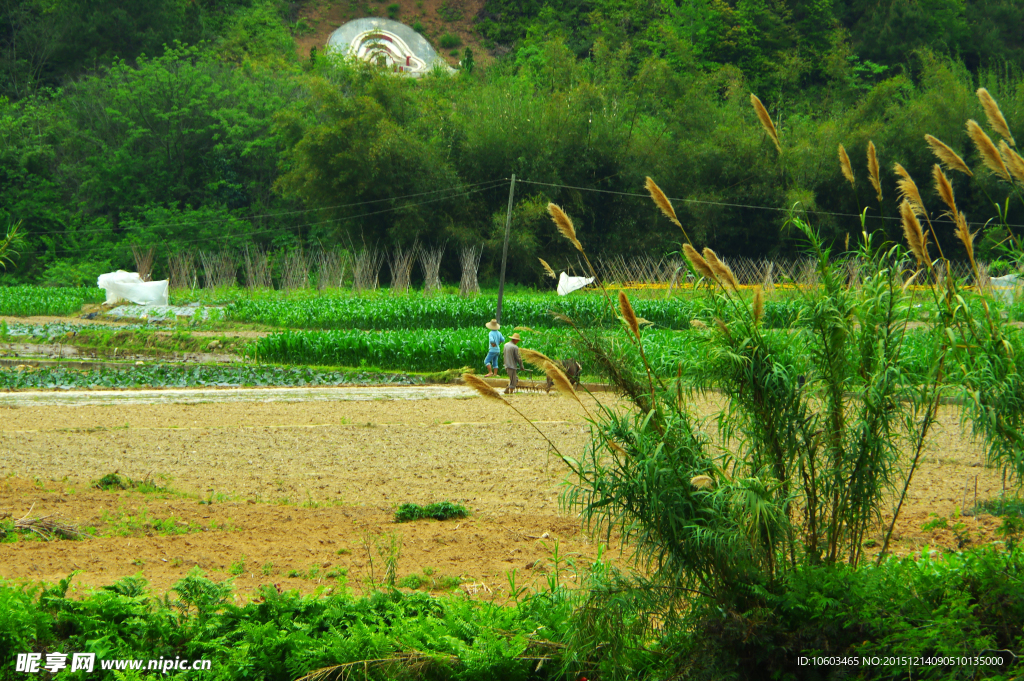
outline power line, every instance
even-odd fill
[[[499,184],[509,181],[507,177],[498,179],[450,188],[440,189],[412,194],[324,207],[305,209],[275,213],[256,214],[245,216],[235,216],[228,213],[228,217],[243,221],[265,218],[275,218],[283,216],[367,205],[389,201],[394,201],[434,194],[441,192],[456,192],[451,195],[456,196],[463,190],[487,184]],[[219,222],[223,222],[225,218],[219,218],[194,221],[186,219],[178,222],[152,223],[144,225],[149,228],[170,226],[175,227],[198,225]],[[36,235],[66,234],[67,230],[33,231],[29,234]],[[85,230],[75,230],[73,234],[82,234],[109,231],[109,227]]]
[[[789,213],[790,209],[777,207],[710,201],[695,199],[668,197],[672,201],[695,204]],[[517,183],[529,184],[584,191],[650,199],[650,194],[625,192],[567,185],[552,183],[539,182],[517,179]],[[840,217],[855,218],[859,219],[861,215],[815,210],[807,210],[807,212],[818,215]],[[899,222],[901,218],[892,216],[868,215],[867,219],[880,220],[886,220]],[[955,224],[952,220],[938,218],[932,222],[940,224]],[[968,222],[967,225],[978,226],[983,226],[988,223],[978,222]],[[1007,227],[1024,228],[1022,224],[1006,224]]]
[[[405,209],[437,202],[453,198],[472,195],[504,186],[504,179],[493,183],[489,186],[445,196],[356,215],[296,225],[281,226],[259,230],[185,240],[175,240],[175,244],[185,244],[243,237],[250,237],[254,235],[275,232],[288,233],[298,228],[350,221],[365,217],[399,211]],[[54,249],[64,254],[71,253],[80,254],[86,252],[101,250],[102,246],[97,246],[90,249]]]

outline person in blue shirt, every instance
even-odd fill
[[[484,377],[495,377],[499,375],[499,357],[505,338],[499,331],[500,325],[495,318],[484,325],[489,330],[488,337],[488,351],[485,360],[485,365],[487,369],[487,373]]]

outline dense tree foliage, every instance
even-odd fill
[[[899,162],[926,188],[933,160],[922,138],[927,132],[945,141],[977,169],[976,179],[955,178],[958,202],[972,218],[988,219],[1007,195],[1006,186],[982,169],[963,127],[965,119],[986,120],[973,90],[985,85],[999,102],[1012,130],[1024,130],[1022,8],[1010,0],[845,1],[709,0],[687,3],[628,0],[488,0],[475,25],[497,59],[474,70],[410,80],[328,56],[297,58],[289,30],[297,7],[265,0],[117,2],[106,0],[0,0],[0,210],[10,223],[20,221],[27,240],[4,280],[85,283],[102,270],[131,266],[130,244],[158,246],[157,275],[165,275],[165,256],[181,248],[236,248],[250,242],[273,247],[441,242],[486,244],[482,276],[493,276],[500,255],[510,175],[518,177],[511,257],[513,278],[537,282],[537,255],[560,267],[576,258],[551,229],[544,206],[555,200],[576,220],[581,239],[591,253],[665,252],[674,248],[675,232],[641,195],[648,174],[668,192],[691,236],[729,256],[792,253],[792,235],[781,231],[786,211],[797,204],[826,239],[840,241],[859,225],[852,217],[867,207],[869,226],[897,234],[896,209],[892,163]],[[749,106],[750,91],[761,96],[779,129],[783,150],[779,155]],[[879,205],[867,181],[864,158],[869,139],[879,149],[884,201]],[[854,189],[843,180],[835,153],[840,142],[850,151],[858,181]],[[1010,204],[1009,223],[1024,222],[1023,203]],[[446,277],[457,276],[457,261],[449,248]],[[951,255],[959,257],[950,233],[940,233]]]

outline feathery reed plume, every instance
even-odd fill
[[[883,197],[880,181],[879,166],[877,158],[876,149],[873,141],[869,141],[867,149],[867,161],[869,173],[869,179],[876,192],[878,201],[881,202]]]
[[[938,164],[933,165],[933,176],[935,183],[935,188],[937,193],[950,210],[950,215],[955,218],[958,212],[955,201],[952,185]]]
[[[524,361],[534,365],[546,372],[549,365],[554,365],[553,361],[541,352],[527,348],[520,348],[520,353]]]
[[[717,317],[714,318],[714,322],[721,333],[725,336],[727,340],[731,342],[732,339],[731,334],[727,326],[724,321]]]
[[[851,185],[855,187],[855,177],[853,173],[852,166],[848,155],[843,145],[839,144],[838,149],[838,153],[842,174]]]
[[[622,316],[638,341],[640,340],[640,332],[638,320],[625,292],[619,291],[619,305]]]
[[[553,203],[548,203],[548,211],[552,218],[559,232],[572,243],[582,253],[583,249],[577,238],[574,226],[571,220],[560,207]]]
[[[540,258],[538,258],[543,267],[545,271],[545,275],[551,278],[556,279],[557,275],[546,261]]]
[[[1019,182],[1024,184],[1024,159],[1015,151],[1008,146],[1005,140],[1001,140],[999,147],[1008,168],[1012,176]]]
[[[700,475],[692,477],[690,483],[695,487],[702,490],[709,489],[714,486],[714,480],[710,476],[704,475]]]
[[[926,213],[922,199],[917,186],[908,172],[901,164],[897,163],[893,167],[894,171],[901,177],[897,182],[899,198],[908,202],[917,216],[924,216]]]
[[[986,167],[998,176],[1007,181],[1011,180],[1009,173],[997,148],[989,137],[973,119],[967,121],[966,125],[968,133],[975,145]]]
[[[947,145],[930,134],[926,134],[924,137],[933,153],[939,160],[942,165],[951,170],[956,170],[970,176],[974,176],[972,172],[960,156]]]
[[[956,222],[956,235],[964,246],[973,267],[977,270],[974,258],[974,250],[973,245],[974,235],[970,232],[966,221],[966,217],[961,213],[957,213],[955,220]]]
[[[714,251],[706,247],[703,251],[703,255],[705,260],[723,286],[729,285],[734,291],[739,289],[739,285],[731,269],[723,262],[718,258]]]
[[[763,290],[759,285],[756,289],[753,303],[752,312],[754,324],[758,324],[762,321],[764,313],[764,297]]]
[[[707,329],[707,325],[703,321],[694,319],[689,322],[690,326],[695,329],[699,330],[703,330]]]
[[[708,264],[696,249],[688,243],[683,245],[684,255],[698,273],[705,278],[713,281],[716,279],[714,273]]]
[[[559,393],[573,398],[583,406],[571,382],[562,370],[560,366],[542,353],[528,348],[521,348],[520,350],[523,360],[541,369],[550,380]]]
[[[904,199],[900,206],[900,210],[904,234],[908,244],[918,263],[923,266],[931,266],[931,261],[927,252],[927,239],[923,232],[922,228],[913,208],[908,200]]]
[[[683,227],[678,219],[669,199],[653,180],[649,175],[645,182],[645,187],[650,194],[652,199],[662,212],[667,217],[675,224],[681,228]]]
[[[782,154],[782,149],[776,128],[769,115],[766,109],[759,98],[755,95],[751,93],[750,100],[755,110],[756,114],[765,130],[774,143],[780,155]]]
[[[1004,140],[1008,141],[1011,146],[1015,146],[1015,141],[1009,130],[1007,123],[999,107],[994,99],[988,91],[984,88],[979,88],[976,93],[982,105],[990,125]]]
[[[464,383],[478,392],[484,398],[496,400],[502,402],[506,401],[485,381],[474,374],[468,373],[463,373],[462,378]]]

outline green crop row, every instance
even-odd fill
[[[288,331],[269,335],[248,346],[245,351],[250,359],[272,363],[348,367],[371,367],[391,371],[437,372],[466,367],[482,370],[487,348],[487,338],[484,329],[411,330],[370,332],[355,330],[309,331]],[[652,329],[642,332],[645,354],[657,375],[668,377],[675,376],[681,371],[689,382],[699,383],[708,356],[705,338],[717,330],[695,331],[679,331]],[[585,374],[597,374],[596,368],[587,366],[576,333],[569,329],[538,329],[521,332],[521,347],[537,350],[554,359],[574,358],[583,361]],[[924,375],[937,347],[932,336],[922,330],[908,333],[901,355],[903,367],[909,375]],[[792,366],[810,372],[810,362],[803,355],[802,332],[779,329],[767,331],[779,351],[789,355]],[[620,345],[631,343],[623,332],[609,331],[603,335],[607,342]]]
[[[453,296],[391,295],[381,293],[364,295],[333,295],[291,300],[261,298],[235,301],[227,310],[228,319],[292,329],[361,329],[370,330],[479,328],[496,314],[496,296],[465,298]],[[609,300],[599,294],[581,294],[565,297],[546,294],[517,294],[503,299],[502,323],[509,328],[520,326],[543,328],[559,325],[553,314],[565,315],[581,326],[603,326],[615,323]],[[703,298],[644,299],[638,298],[633,303],[636,314],[658,327],[687,330],[694,319],[710,322],[710,309]],[[765,325],[775,328],[786,328],[796,323],[803,304],[800,300],[767,301],[765,308]]]
[[[84,304],[102,302],[105,298],[105,292],[97,288],[65,288],[22,285],[20,286],[0,286],[0,315],[23,316],[46,315],[67,315],[79,312]]]
[[[30,370],[0,369],[0,390],[55,389],[116,389],[146,387],[156,388],[179,387],[268,387],[272,386],[293,387],[371,384],[403,384],[422,383],[422,378],[398,374],[387,374],[350,371],[328,371],[297,367],[253,366],[196,366],[153,365],[119,369],[79,370],[60,367],[46,367]]]

